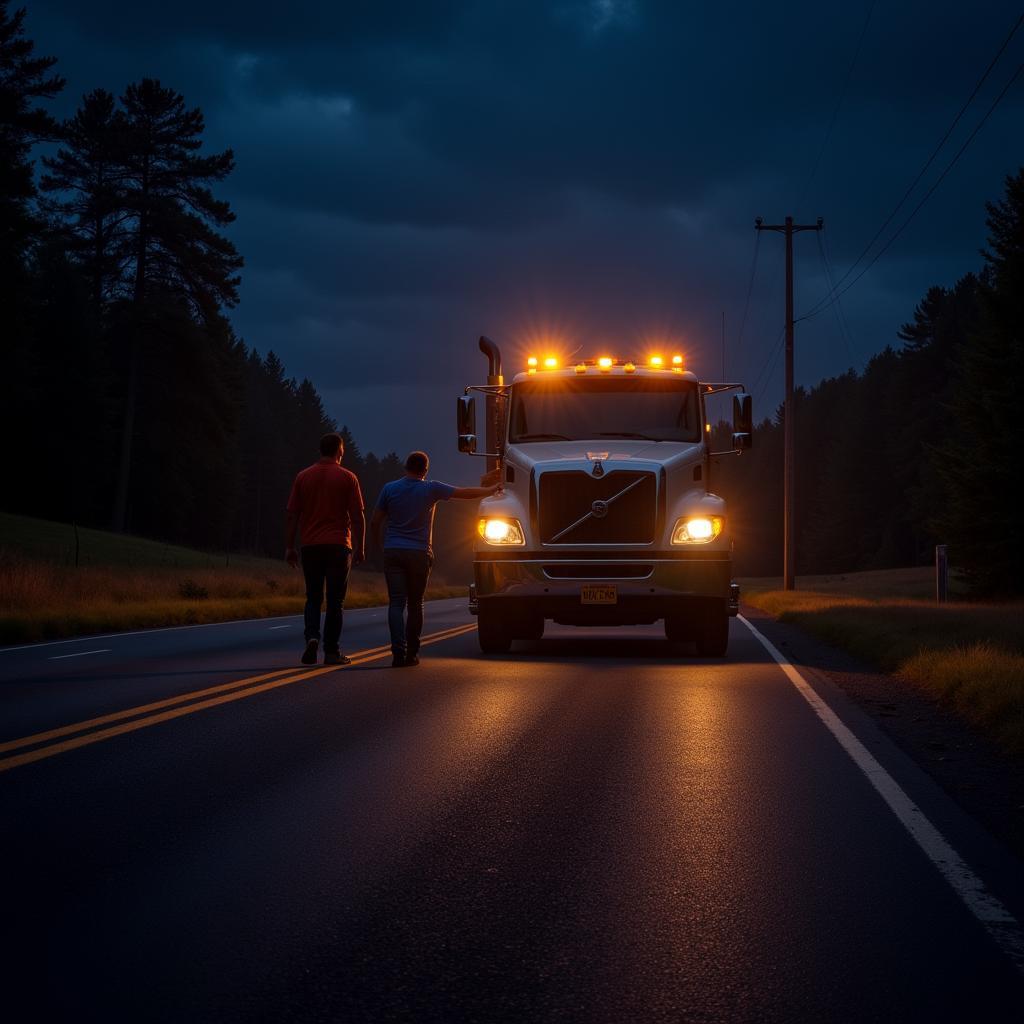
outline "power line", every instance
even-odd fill
[[[907,217],[879,250],[851,281],[840,290],[833,289],[805,314],[797,318],[797,322],[813,318],[837,301],[856,284],[891,246],[910,223],[955,165],[977,135],[988,119],[1024,70],[1024,62],[1016,69],[975,127],[922,198]],[[844,275],[845,279],[856,264]]]
[[[838,328],[852,366],[854,362],[852,339],[841,304],[837,298],[834,307]],[[830,291],[834,291],[835,287],[831,262],[829,257],[823,232],[819,232],[817,238],[820,256]]]
[[[785,327],[784,325],[780,330],[776,339],[769,351],[768,357],[763,364],[755,379],[755,382],[751,390],[756,399],[760,396],[761,390],[761,380],[769,366],[775,359],[781,350]]]
[[[799,207],[809,187],[817,172],[823,155],[827,147],[856,65],[877,0],[871,0],[862,25],[852,58],[849,64],[838,96],[825,132],[810,171],[798,195],[794,208],[795,213],[799,213]]]
[[[858,256],[836,283],[836,287],[841,286],[867,255],[907,201],[944,146],[993,70],[1024,20],[1023,12],[1011,28],[947,129],[929,156],[904,193]],[[822,297],[801,319],[809,318],[825,308],[824,304],[830,297],[831,293]]]
[[[759,251],[760,233],[756,231],[754,248],[745,301],[736,344],[736,354],[735,358],[739,356],[745,327],[747,320],[755,278]]]
[[[780,364],[780,358],[784,350],[784,345],[780,345],[776,350],[772,359],[769,365],[768,371],[764,380],[763,389],[766,395],[771,385],[776,371]]]

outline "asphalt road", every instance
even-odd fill
[[[424,648],[419,668],[391,670],[381,609],[349,612],[343,646],[368,653],[343,669],[300,669],[301,623],[293,618],[167,630],[0,650],[0,811],[3,900],[3,1014],[6,1021],[581,1021],[585,1022],[1020,1021],[1024,974],[1012,962],[1024,913],[1021,866],[950,802],[862,716],[809,669],[790,679],[744,622],[733,619],[729,658],[713,661],[667,645],[657,627],[596,631],[551,627],[544,640],[501,657],[480,657],[463,600],[430,604],[426,632],[442,636]]]

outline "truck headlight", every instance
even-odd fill
[[[709,543],[714,540],[721,534],[724,527],[724,518],[717,516],[692,516],[678,519],[672,533],[671,541],[672,545],[697,544]]]
[[[478,534],[489,544],[503,546],[525,546],[525,538],[519,521],[515,519],[497,518],[481,518],[478,522]]]

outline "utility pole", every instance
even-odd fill
[[[783,233],[785,237],[786,281],[785,360],[784,451],[784,590],[791,591],[795,589],[795,545],[794,522],[794,407],[793,403],[794,363],[793,260],[793,235],[798,232],[809,231],[822,231],[824,219],[819,217],[814,225],[794,225],[792,216],[787,216],[782,225],[765,225],[761,217],[755,218],[755,229]]]

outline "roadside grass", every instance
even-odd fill
[[[955,601],[939,605],[924,595],[931,594],[932,576],[929,568],[798,578],[795,592],[776,590],[779,580],[742,580],[743,600],[784,622],[792,623],[921,689],[978,726],[1005,749],[1024,755],[1024,603],[989,604]]]
[[[248,556],[214,555],[139,538],[125,537],[96,530],[80,530],[80,561],[77,568],[66,544],[74,532],[66,525],[0,513],[0,644],[26,643],[96,633],[208,623],[238,619],[301,614],[304,601],[303,577],[281,561]],[[382,574],[367,570],[355,570],[350,579],[346,609],[386,604],[386,589]],[[440,581],[428,589],[427,600],[466,595],[466,586],[450,586]]]
[[[206,552],[135,536],[78,526],[77,533],[78,567],[90,566],[157,567],[192,569],[230,568],[254,570],[277,567],[278,563],[271,559],[220,552]],[[74,566],[76,553],[76,528],[71,524],[0,512],[0,553],[30,561]]]

